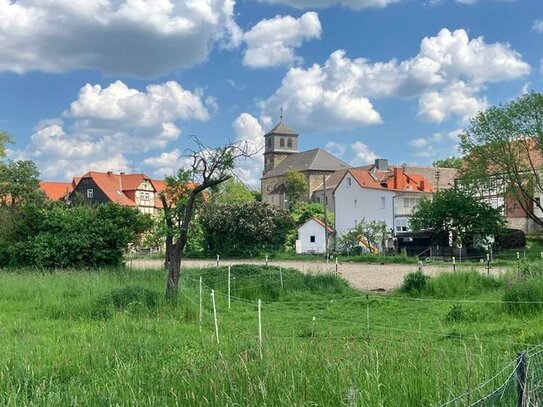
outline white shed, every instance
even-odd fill
[[[298,254],[303,253],[326,253],[325,235],[325,223],[319,219],[314,217],[309,220],[298,228],[298,239],[296,242],[296,251]],[[333,229],[328,226],[328,234],[329,242],[331,237],[333,234]]]

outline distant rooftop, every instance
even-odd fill
[[[322,149],[318,148],[290,155],[282,161],[274,168],[265,174],[262,179],[284,175],[289,170],[304,172],[302,171],[335,171],[343,169],[351,168],[351,166]]]
[[[276,126],[269,131],[266,135],[274,134],[289,135],[299,135],[295,131],[290,128],[285,124],[281,121],[276,125]]]

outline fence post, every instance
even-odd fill
[[[281,289],[284,289],[283,279],[282,266],[280,266],[279,269],[280,277]]]
[[[211,293],[212,301],[214,318],[215,330],[216,340],[218,345],[220,343],[219,338],[218,324],[217,317],[216,308],[215,297],[215,293],[213,288],[211,291]]]
[[[203,319],[203,312],[202,293],[202,276],[200,276],[199,283],[199,319],[200,329],[201,331],[201,327]]]
[[[262,341],[263,343],[262,334],[262,326],[261,307],[261,301],[259,298],[258,303],[258,327],[259,341],[260,359],[263,360]]]
[[[526,352],[519,353],[517,358],[518,362],[517,369],[517,407],[526,407]]]
[[[486,258],[487,262],[487,275],[489,275],[490,271],[490,257],[489,253],[486,254],[487,260]]]
[[[338,256],[336,256],[335,261],[335,270],[336,276],[339,274],[338,269]]]
[[[517,250],[516,254],[517,256],[517,271],[520,272],[520,254]]]
[[[265,264],[267,268],[268,266],[268,256],[266,253],[265,258]]]
[[[367,320],[367,339],[369,342],[370,336],[370,319],[369,300],[369,296],[370,295],[366,294],[366,306],[367,316],[366,314]]]
[[[219,268],[220,256],[221,255],[217,254],[216,261],[216,267]]]
[[[452,258],[453,270],[453,272],[456,272],[456,261],[454,255]]]
[[[423,271],[423,262],[421,261],[419,261],[419,267],[418,269],[421,274]]]
[[[232,308],[231,307],[231,267],[229,264],[228,269],[228,309]]]

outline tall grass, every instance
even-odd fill
[[[177,305],[162,300],[166,273],[160,270],[0,274],[0,404],[9,406],[122,405],[154,406],[161,405],[197,406],[238,405],[296,406],[410,406],[433,405],[464,392],[496,373],[542,331],[537,325],[521,339],[517,331],[527,323],[505,313],[495,321],[461,323],[453,327],[443,324],[442,319],[448,308],[447,303],[405,301],[394,297],[365,295],[352,289],[339,277],[323,275],[307,276],[293,270],[283,270],[283,289],[278,268],[268,267],[240,266],[231,268],[231,276],[236,278],[230,310],[225,296],[227,289],[227,268],[183,270],[180,297]],[[216,343],[209,288],[216,289],[220,345]],[[263,299],[262,317],[264,337],[262,361],[258,341],[257,297]],[[203,278],[203,322],[199,324],[199,276]],[[105,317],[95,318],[93,311],[105,301],[109,311]],[[500,376],[488,386],[498,385],[505,377]],[[472,396],[484,395],[487,388]],[[145,304],[144,310],[133,304]]]

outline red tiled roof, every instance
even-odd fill
[[[349,173],[357,182],[362,187],[376,189],[384,189],[396,191],[423,192],[432,192],[434,189],[433,185],[423,176],[419,174],[405,172],[402,168],[394,168],[393,172],[380,171],[356,168],[347,170],[346,174]]]
[[[316,217],[312,217],[311,219],[313,220],[323,227],[325,227],[325,222],[320,219]],[[331,228],[329,224],[328,227],[329,234],[330,233],[334,233],[334,229]]]
[[[56,201],[61,199],[72,192],[74,188],[73,184],[68,182],[40,182],[40,188],[45,194],[49,199]]]
[[[109,198],[110,201],[126,206],[136,206],[135,202],[127,197],[123,191],[123,175],[111,173],[106,173],[91,171],[81,177],[82,179],[87,178],[91,178],[105,195]]]

